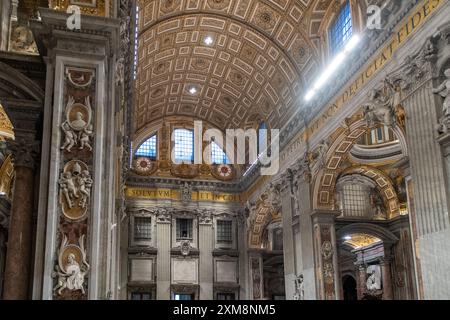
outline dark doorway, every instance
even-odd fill
[[[343,292],[344,300],[357,300],[357,287],[356,280],[351,276],[348,275],[343,277],[343,282],[342,280],[343,286]]]

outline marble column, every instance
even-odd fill
[[[0,198],[0,294],[3,290],[4,278],[4,271],[6,255],[6,246],[9,223],[10,211],[10,202],[5,195],[1,195]]]
[[[385,258],[380,259],[382,282],[383,300],[393,300],[392,279],[391,274],[390,259],[385,257]]]
[[[366,289],[366,265],[362,263],[356,263],[355,266],[356,272],[357,292],[357,298],[358,300],[362,300]]]
[[[316,278],[318,291],[317,296],[319,300],[339,300],[341,295],[340,282],[335,229],[335,218],[341,214],[339,212],[332,210],[315,210],[312,215],[314,232],[314,243],[316,262],[315,266],[316,270]]]
[[[5,278],[3,296],[4,300],[21,300],[29,298],[29,288],[31,272],[31,247],[33,210],[34,170],[38,144],[32,139],[16,137],[16,140],[8,143],[9,148],[13,154],[15,174],[15,178],[9,230],[5,270]]]

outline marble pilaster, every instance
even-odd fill
[[[385,257],[385,258],[380,259],[381,273],[382,280],[383,300],[392,300],[393,298],[393,294],[392,285],[393,287],[391,272],[390,259]]]
[[[290,177],[284,181],[283,181],[280,192],[281,197],[281,201],[283,236],[283,249],[284,265],[285,287],[285,291],[286,299],[289,300],[293,299],[295,292],[295,281],[297,277],[296,272],[296,259],[294,246],[293,229],[293,217],[295,208],[293,196],[291,190],[292,182],[292,178]]]
[[[40,239],[36,248],[35,283],[33,297],[37,299],[110,299],[117,286],[117,280],[120,274],[114,266],[117,221],[115,217],[115,140],[110,138],[115,136],[115,101],[116,89],[114,75],[118,45],[119,21],[115,19],[83,16],[82,28],[77,32],[67,29],[67,15],[63,12],[40,8],[41,20],[30,22],[41,55],[47,64],[47,77],[44,119],[44,137],[48,137],[42,151],[44,161],[39,174],[46,179],[40,184],[38,224],[47,237]],[[64,289],[64,292],[54,292],[55,282],[55,268],[59,263],[59,257],[64,251],[63,243],[79,247],[86,252],[85,256],[89,261],[77,261],[87,270],[84,274],[84,284],[88,290],[72,290]],[[81,181],[89,182],[82,202],[70,205],[67,199],[61,202],[60,177],[71,171],[77,178],[78,188],[82,188]],[[67,125],[74,123],[74,107],[78,107],[77,114],[81,113],[82,119],[78,128],[71,126],[68,130],[83,131],[84,139],[79,134],[70,148],[67,144]],[[78,215],[71,217],[68,213],[67,206]],[[84,174],[79,175],[78,166]]]
[[[296,262],[297,276],[303,275],[304,285],[304,300],[315,300],[317,294],[315,276],[314,246],[313,239],[313,226],[311,216],[310,181],[309,171],[304,168],[298,171],[294,183],[294,207],[296,207],[293,223],[294,231],[294,243]]]
[[[438,96],[433,94],[432,90],[437,82],[433,80],[437,73],[436,65],[437,49],[431,50],[427,48],[408,60],[403,68],[399,77],[404,83],[404,97],[402,102],[407,113],[406,131],[413,189],[413,197],[414,209],[411,213],[415,252],[417,259],[417,269],[420,273],[417,278],[420,279],[419,286],[419,292],[423,292],[423,299],[440,299],[449,297],[450,285],[446,272],[450,267],[448,256],[450,245],[449,193],[447,189],[446,172],[443,150],[437,139],[437,125],[442,106]]]
[[[321,300],[339,300],[341,290],[339,273],[335,227],[335,218],[341,214],[339,212],[330,210],[315,210],[312,215],[314,232],[314,246],[316,254],[315,269],[316,267],[317,298]]]
[[[252,250],[249,254],[249,266],[250,282],[251,300],[264,300],[264,289],[263,266],[263,260],[261,252],[256,250]]]
[[[162,214],[157,220],[156,232],[157,238],[157,264],[156,268],[157,300],[170,300],[171,296],[170,286],[171,284],[171,277],[170,273],[171,257],[170,253],[171,247],[171,220],[169,216],[168,218]]]
[[[357,298],[358,300],[362,300],[366,289],[366,265],[361,263],[359,263],[355,265],[356,276],[357,288]]]
[[[245,213],[241,212],[239,215],[237,226],[238,231],[237,236],[237,240],[239,255],[239,283],[240,287],[239,298],[247,300],[251,299],[250,292],[251,294],[250,285],[250,281],[249,277],[250,273],[249,269],[248,248],[247,225],[247,218]]]
[[[212,253],[214,246],[214,241],[213,234],[214,230],[212,227],[212,221],[211,216],[209,219],[201,218],[199,220],[199,286],[200,284],[199,299],[202,300],[213,300],[213,260]]]

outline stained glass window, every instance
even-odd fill
[[[215,164],[228,164],[229,162],[229,160],[226,154],[223,150],[218,144],[213,141],[211,143],[211,162]]]
[[[331,27],[329,35],[330,40],[330,44],[331,54],[336,54],[346,43],[350,39],[352,35],[352,23],[350,3],[351,2],[347,1],[339,13]]]
[[[143,143],[141,144],[135,154],[137,156],[142,156],[151,158],[152,160],[156,160],[157,150],[157,137],[158,136],[154,135],[149,138]]]
[[[176,161],[193,162],[194,158],[194,135],[192,130],[182,129],[175,129],[174,134],[174,147],[175,159]]]

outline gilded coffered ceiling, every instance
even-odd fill
[[[366,234],[361,234],[357,233],[359,234],[353,234],[347,238],[344,242],[345,243],[356,249],[358,249],[373,245],[373,244],[381,242],[382,241],[378,238],[374,236]]]
[[[138,65],[136,86],[135,130],[140,131],[160,117],[176,115],[187,115],[206,121],[220,128],[247,128],[264,119],[272,128],[283,124],[298,107],[302,96],[315,75],[320,65],[320,41],[317,35],[321,22],[334,1],[329,0],[139,0],[139,26]],[[206,37],[211,37],[213,43],[205,44]],[[197,93],[189,92],[194,87]]]

